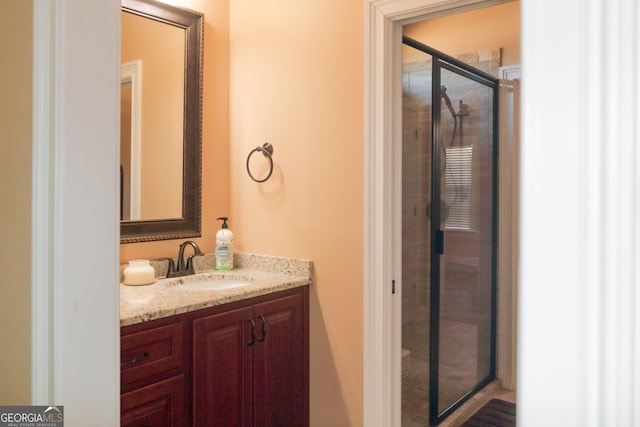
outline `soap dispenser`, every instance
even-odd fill
[[[233,269],[233,235],[232,231],[228,229],[227,221],[229,217],[221,217],[216,219],[223,221],[222,227],[216,234],[216,247],[215,251],[216,263],[215,270],[222,271],[229,271]]]

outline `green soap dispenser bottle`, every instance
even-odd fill
[[[227,221],[229,217],[221,217],[216,219],[223,221],[222,227],[216,234],[216,247],[215,251],[216,263],[215,270],[220,271],[229,271],[233,269],[233,235],[232,231],[228,229]]]

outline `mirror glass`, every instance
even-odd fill
[[[122,32],[121,115],[121,165],[123,169],[123,211],[122,220],[145,220],[182,218],[182,180],[184,80],[184,47],[185,31],[180,28],[130,13],[122,12],[121,26]],[[137,94],[136,103],[139,110],[132,124],[132,92]],[[132,136],[132,129],[136,130],[136,136]],[[132,79],[132,72],[138,77]]]
[[[201,88],[202,14],[149,0],[123,0],[121,22],[122,33],[121,64],[121,130],[120,195],[121,239],[122,243],[200,236],[201,120]]]

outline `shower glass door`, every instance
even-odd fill
[[[443,240],[436,243],[439,247],[432,260],[438,267],[432,280],[432,299],[437,306],[438,316],[432,319],[432,343],[438,351],[433,353],[431,362],[432,418],[439,418],[469,394],[476,391],[494,378],[495,354],[495,241],[495,189],[496,185],[494,145],[494,88],[478,77],[443,61],[439,61],[441,109],[437,161],[440,175],[433,181],[438,187],[439,199],[439,225],[432,230]]]
[[[405,37],[404,54],[418,59],[403,63],[411,71],[403,75],[403,329],[403,364],[402,387],[402,427],[436,425],[475,393],[495,378],[495,308],[497,150],[497,80],[465,64]]]

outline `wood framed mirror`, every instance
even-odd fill
[[[122,21],[121,138],[120,193],[121,243],[126,243],[195,237],[200,236],[201,196],[201,138],[203,17],[200,13],[151,0],[122,0]]]

